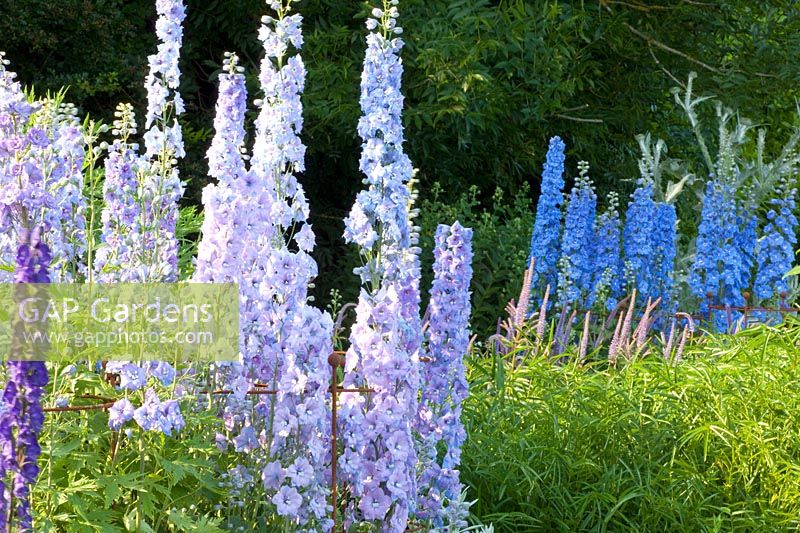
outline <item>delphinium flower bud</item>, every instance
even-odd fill
[[[558,301],[560,305],[584,303],[584,299],[589,295],[594,277],[594,232],[593,228],[596,211],[596,197],[592,180],[588,174],[588,163],[582,161],[579,165],[580,173],[570,194],[565,219],[565,225],[561,248],[561,257],[562,267],[559,272],[558,287]]]
[[[557,264],[560,254],[560,243],[562,223],[561,205],[563,201],[565,146],[560,137],[553,137],[550,141],[541,180],[541,189],[537,204],[535,219],[530,247],[529,262],[534,262],[534,275],[532,293],[535,299],[544,292],[546,286],[556,287],[557,273]]]
[[[44,362],[25,360],[21,353],[17,359],[13,349],[7,364],[8,377],[3,394],[0,422],[0,480],[11,474],[11,488],[0,487],[1,510],[0,515],[3,528],[15,531],[32,531],[30,491],[39,473],[37,461],[40,450],[38,438],[44,419],[40,398],[48,381],[48,374]],[[37,228],[32,231],[21,230],[14,277],[15,283],[50,283],[48,268],[52,259],[48,248],[42,241],[41,228]],[[7,512],[7,507],[11,502],[16,507]]]
[[[361,106],[363,114],[357,127],[362,141],[361,169],[367,189],[358,194],[353,209],[345,221],[345,240],[359,245],[365,264],[357,270],[363,284],[350,337],[351,344],[346,356],[345,386],[367,386],[374,390],[368,399],[348,392],[342,395],[344,453],[340,460],[340,467],[354,500],[348,510],[348,521],[366,521],[377,525],[381,531],[404,531],[409,513],[415,508],[416,457],[411,430],[417,407],[419,330],[418,301],[418,262],[413,244],[410,181],[413,173],[411,162],[402,149],[403,138],[401,81],[403,69],[399,54],[404,44],[388,23],[389,2],[384,2],[381,19],[368,24],[367,48],[361,82]]]
[[[467,435],[460,420],[462,401],[467,397],[468,387],[465,372],[464,358],[469,349],[470,285],[472,274],[472,231],[456,222],[453,226],[439,225],[435,236],[434,263],[434,278],[428,311],[429,321],[425,336],[427,341],[425,353],[430,360],[422,368],[421,396],[416,424],[420,439],[420,469],[417,517],[431,522],[437,532],[456,530],[466,525],[467,510],[460,497],[463,488],[459,480],[458,466],[460,462],[461,447]]]

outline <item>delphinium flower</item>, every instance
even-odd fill
[[[566,212],[564,233],[562,239],[558,286],[558,303],[563,306],[567,304],[584,303],[586,298],[590,295],[594,280],[595,260],[593,247],[594,243],[594,225],[597,199],[592,181],[588,174],[589,167],[587,162],[579,162],[580,173],[570,194]]]
[[[8,377],[3,393],[0,420],[0,481],[10,475],[11,488],[0,487],[0,499],[2,503],[0,510],[0,525],[9,531],[32,531],[30,492],[39,472],[37,461],[40,450],[38,438],[44,419],[40,398],[48,381],[48,373],[44,362],[27,360],[24,347],[12,344],[12,354],[6,364]],[[42,241],[41,228],[37,228],[32,231],[24,230],[20,232],[20,245],[18,249],[14,283],[50,283],[48,268],[52,259],[48,248]]]
[[[754,296],[773,306],[780,303],[781,294],[790,291],[784,276],[794,266],[795,254],[795,246],[797,242],[796,232],[798,223],[795,213],[796,207],[796,190],[784,184],[777,191],[777,196],[770,200],[771,207],[767,214],[767,221],[757,245],[757,269],[754,287]]]
[[[139,271],[139,281],[154,282],[169,282],[177,280],[178,245],[175,233],[178,215],[178,203],[184,192],[184,185],[180,179],[177,167],[177,160],[185,155],[180,124],[177,117],[184,112],[184,105],[178,89],[180,81],[179,60],[183,34],[182,24],[185,17],[185,8],[182,0],[155,0],[158,17],[156,24],[156,33],[160,42],[157,53],[149,56],[149,71],[145,84],[148,96],[148,102],[144,135],[146,168],[142,169],[140,184],[139,199],[142,205],[142,248],[147,251],[147,259],[140,264],[133,264],[132,268]]]
[[[638,185],[631,198],[626,213],[623,237],[623,245],[626,269],[630,277],[629,281],[639,294],[646,298],[654,292],[654,282],[651,268],[653,253],[653,237],[655,226],[657,206],[653,199],[654,185],[651,179],[644,177],[638,181]]]
[[[85,145],[83,131],[76,117],[75,107],[61,102],[61,95],[29,103],[13,73],[7,70],[8,61],[0,53],[0,176],[5,186],[0,198],[0,261],[11,267],[19,234],[25,227],[44,226],[44,237],[53,258],[53,274],[57,281],[70,281],[75,275],[86,273],[82,258],[86,246],[85,217],[86,204],[82,193],[83,185],[82,169]],[[10,281],[10,270],[0,272],[0,281]]]
[[[291,13],[292,1],[270,2],[277,15],[263,17],[259,36],[266,49],[259,78],[264,97],[257,101],[256,139],[251,160],[244,150],[245,79],[234,55],[227,55],[225,73],[221,77],[215,124],[216,135],[208,154],[210,174],[220,181],[204,190],[206,213],[194,281],[236,281],[240,286],[241,363],[220,367],[219,378],[235,392],[225,400],[223,417],[231,449],[244,455],[240,467],[259,474],[267,499],[284,522],[316,530],[329,530],[328,489],[324,478],[327,449],[324,436],[328,434],[326,399],[331,371],[327,359],[332,350],[332,319],[309,303],[308,288],[318,269],[310,254],[314,246],[314,234],[308,221],[309,206],[296,174],[304,170],[305,148],[298,136],[303,127],[301,96],[305,81],[305,70],[301,57],[288,51],[302,46],[301,15]],[[265,383],[280,391],[253,404],[244,394],[255,383]],[[259,448],[265,453],[250,453]]]
[[[730,250],[730,243],[737,230],[736,217],[737,206],[733,187],[719,180],[712,178],[707,182],[696,243],[694,260],[689,277],[689,286],[692,292],[700,301],[700,311],[705,315],[708,311],[708,294],[712,294],[712,302],[717,306],[720,302],[720,291],[723,281],[724,265],[729,261],[735,260],[738,256],[726,257],[725,253]]]
[[[590,306],[599,301],[610,311],[615,307],[622,291],[622,266],[620,254],[622,226],[618,209],[620,200],[616,192],[610,192],[608,198],[608,204],[604,212],[597,217],[594,226],[594,249],[593,253],[595,264],[592,291],[589,301]]]
[[[279,485],[268,489],[278,514],[288,521],[306,528],[326,530],[333,526],[328,517],[328,488],[324,478],[327,454],[326,437],[329,432],[326,401],[330,378],[330,367],[327,361],[333,347],[331,317],[310,304],[308,289],[317,274],[317,266],[311,255],[316,240],[308,220],[309,205],[297,175],[305,170],[305,147],[299,137],[303,127],[301,96],[305,86],[306,70],[299,52],[303,43],[301,15],[292,13],[294,1],[271,1],[276,17],[263,17],[259,36],[265,52],[259,77],[262,93],[256,131],[251,170],[257,182],[263,184],[269,199],[264,213],[272,226],[264,241],[268,264],[260,288],[267,305],[256,319],[268,326],[267,341],[262,347],[259,371],[280,391],[273,399],[275,409],[269,411],[267,430],[269,435],[268,458],[279,463],[286,476]]]
[[[357,394],[342,394],[342,409],[344,451],[340,461],[340,468],[354,498],[348,510],[348,523],[366,521],[377,525],[381,531],[405,531],[409,513],[415,506],[416,458],[411,429],[416,412],[419,381],[418,366],[418,318],[412,317],[415,297],[412,290],[418,283],[408,283],[415,266],[410,210],[412,165],[402,148],[403,141],[401,80],[403,69],[399,54],[404,42],[399,37],[397,0],[387,1],[379,8],[375,8],[367,22],[369,32],[361,84],[361,106],[363,115],[357,128],[362,142],[361,168],[367,189],[358,194],[353,208],[345,221],[345,240],[358,245],[365,262],[357,271],[363,284],[350,337],[351,344],[346,356],[345,386],[367,386],[374,390],[367,399]]]
[[[557,264],[560,254],[560,239],[562,223],[561,205],[563,201],[564,179],[564,155],[565,145],[560,137],[553,137],[550,141],[542,176],[542,182],[540,194],[538,199],[534,225],[531,241],[529,263],[534,261],[534,285],[532,289],[534,296],[544,292],[547,285],[555,290],[557,278]]]
[[[138,172],[143,163],[137,152],[138,146],[131,139],[137,132],[134,110],[130,104],[119,104],[116,110],[112,133],[117,137],[109,147],[105,163],[105,176],[103,188],[104,205],[101,215],[102,228],[100,245],[97,249],[93,267],[97,275],[96,280],[102,282],[130,282],[140,278],[140,273],[129,266],[141,263],[139,256],[143,253],[141,207],[139,200],[139,185]]]
[[[421,474],[418,483],[418,518],[430,521],[436,531],[450,531],[464,526],[468,509],[459,503],[462,490],[458,470],[462,445],[467,434],[460,420],[462,402],[469,392],[465,373],[464,358],[469,349],[470,285],[472,274],[472,231],[456,222],[453,226],[441,225],[437,228],[434,253],[434,278],[428,311],[427,344],[425,352],[429,360],[422,369],[421,398],[418,411],[417,428],[422,445],[419,457]]]
[[[177,118],[185,109],[178,89],[180,78],[178,63],[182,39],[185,10],[182,0],[156,0],[158,51],[149,57],[149,73],[145,82],[148,98],[144,140],[146,153],[139,155],[138,146],[129,140],[137,132],[132,106],[119,105],[113,130],[117,138],[110,148],[106,164],[107,175],[104,190],[106,205],[102,214],[103,233],[93,266],[100,282],[173,282],[177,280],[178,246],[175,234],[178,212],[178,203],[183,193],[183,186],[178,175],[177,158],[185,156],[180,127]],[[134,410],[134,420],[146,431],[158,431],[170,435],[184,426],[177,402],[174,398],[161,402],[155,388],[145,386],[159,382],[159,376],[153,376],[136,362],[114,361],[106,365],[106,372],[120,376],[119,387],[129,392],[144,391],[142,405]],[[112,429],[126,422],[127,405],[118,405],[109,420]]]
[[[650,293],[641,293],[654,301],[660,297],[659,307],[669,313],[675,312],[671,300],[674,284],[673,272],[677,248],[677,216],[674,204],[666,202],[659,202],[656,206],[655,213],[656,219],[653,225],[652,246],[652,255],[650,269],[652,273],[650,288]]]

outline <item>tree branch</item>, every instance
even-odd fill
[[[567,120],[584,123],[604,123],[603,119],[589,118],[585,118],[575,117],[558,113],[553,115],[553,116]]]
[[[719,69],[705,63],[685,53],[675,49],[638,30],[626,22],[622,23],[631,32],[638,37],[644,40],[649,45],[653,45],[663,50],[683,58],[708,70],[715,73],[720,73]]]

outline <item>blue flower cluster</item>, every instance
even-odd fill
[[[557,300],[562,306],[569,303],[585,302],[591,293],[594,280],[595,266],[594,243],[594,225],[597,199],[591,179],[588,175],[588,163],[579,162],[580,173],[570,194],[565,217],[565,224],[558,270],[558,295]]]
[[[737,305],[741,303],[741,291],[747,287],[742,272],[749,272],[749,267],[742,262],[741,243],[747,233],[741,231],[741,219],[737,220],[737,203],[733,186],[713,178],[707,182],[696,243],[695,257],[688,280],[692,294],[700,300],[700,311],[704,314],[708,312],[708,294],[712,294],[712,302],[717,305]],[[723,316],[720,312],[717,321],[718,325]],[[738,233],[741,239],[735,239]]]
[[[538,201],[530,247],[529,262],[534,261],[533,294],[540,294],[548,284],[555,290],[557,278],[557,265],[560,253],[561,219],[561,205],[563,201],[565,148],[564,142],[558,137],[553,137],[550,141],[542,176],[541,190]]]
[[[666,310],[671,313],[675,311],[672,299],[674,284],[673,270],[677,253],[677,213],[674,205],[664,202],[660,202],[656,206],[652,240],[651,278],[651,293],[641,292],[645,296],[654,299],[661,298],[660,308]]]

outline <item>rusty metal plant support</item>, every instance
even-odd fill
[[[337,501],[338,497],[337,484],[337,471],[338,453],[337,449],[338,405],[338,395],[341,393],[369,393],[375,390],[368,388],[346,388],[340,387],[338,380],[338,368],[345,368],[345,352],[339,351],[335,351],[328,357],[328,362],[331,367],[332,375],[330,391],[332,396],[331,407],[331,490],[332,515],[333,525],[332,531],[335,533],[337,529]],[[341,530],[344,533],[344,524]]]
[[[800,308],[788,306],[786,302],[789,293],[783,292],[779,293],[780,301],[780,307],[773,307],[753,306],[747,305],[751,295],[750,291],[743,291],[742,294],[745,304],[744,306],[731,306],[715,305],[713,302],[714,294],[709,291],[706,295],[708,307],[705,317],[709,325],[712,320],[712,311],[734,311],[743,313],[745,327],[749,324],[749,315],[755,312],[778,313],[784,315],[793,313],[800,314]]]

